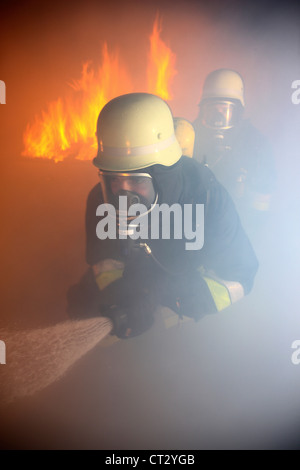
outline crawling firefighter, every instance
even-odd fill
[[[266,137],[245,118],[245,102],[244,81],[239,73],[230,69],[219,69],[209,73],[205,80],[199,105],[199,115],[193,124],[196,132],[194,154],[194,158],[208,166],[229,192],[235,203],[241,217],[247,228],[247,234],[251,226],[263,219],[270,208],[272,195],[274,191],[276,178],[275,163],[271,146]]]
[[[208,314],[221,311],[250,292],[258,266],[257,260],[251,245],[242,227],[233,203],[226,190],[219,184],[211,171],[195,160],[182,155],[182,150],[174,132],[173,116],[167,103],[155,95],[144,93],[134,93],[117,97],[106,104],[100,113],[97,124],[98,153],[93,162],[98,170],[100,181],[91,191],[88,197],[86,212],[86,260],[90,267],[79,283],[71,287],[68,293],[68,309],[70,316],[78,318],[101,315],[111,318],[114,325],[113,333],[121,338],[128,338],[144,332],[153,325],[154,313],[158,306],[167,306],[180,316],[187,316],[197,320]],[[169,208],[174,204],[195,206],[199,204],[204,204],[204,246],[198,250],[186,250],[186,236],[179,238],[173,235],[168,240],[164,236],[164,227],[159,227],[159,237],[151,237],[151,222],[148,226],[149,230],[148,237],[133,239],[129,236],[135,220],[117,209],[119,196],[127,196],[128,209],[134,204],[141,204],[144,209],[139,220],[148,220],[157,205],[166,204]],[[104,203],[116,207],[117,237],[100,239],[95,231],[100,218],[97,209]]]

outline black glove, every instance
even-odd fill
[[[158,305],[157,298],[152,290],[144,286],[144,279],[140,280],[122,277],[105,288],[102,292],[101,303],[99,308],[102,316],[107,316],[112,320],[114,327],[111,333],[121,338],[126,338],[136,336],[143,333],[153,325],[154,319],[154,313]]]
[[[108,317],[112,321],[113,325],[113,329],[110,333],[123,339],[133,337],[141,334],[148,330],[153,324],[154,320],[153,310],[148,308],[140,308],[136,305],[129,307],[121,307],[117,305],[113,305],[108,308],[102,310],[102,315]]]
[[[162,295],[161,304],[167,306],[180,316],[184,315],[193,318],[197,321],[209,313],[216,313],[217,309],[208,287],[201,274],[196,271],[177,275],[166,275],[163,282],[161,282]]]
[[[158,302],[152,290],[143,285],[147,283],[144,278],[134,279],[130,277],[123,277],[113,282],[100,292],[95,280],[93,271],[90,267],[79,282],[69,288],[67,295],[67,312],[71,318],[88,318],[101,315],[109,317],[112,321],[114,325],[112,333],[121,338],[131,337],[142,333],[152,326],[154,319],[154,312],[158,306]]]

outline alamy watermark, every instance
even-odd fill
[[[114,205],[106,203],[98,205],[95,215],[103,217],[96,226],[96,234],[99,239],[117,239],[117,226],[116,221],[118,216],[119,225],[118,230],[118,238],[125,239],[129,237],[134,240],[140,239],[144,240],[151,239],[169,239],[173,236],[174,239],[181,239],[190,240],[185,243],[185,250],[200,250],[204,244],[204,204],[184,204],[182,209],[181,204],[176,203],[170,206],[167,204],[152,204],[150,210],[143,204],[132,204],[128,209],[127,202],[127,196],[119,196],[119,207],[116,209]],[[173,228],[173,234],[171,234],[171,225]],[[149,218],[144,215],[149,213]],[[150,227],[148,223],[150,217]]]
[[[295,349],[291,357],[291,360],[294,365],[299,365],[300,363],[300,340],[294,340],[291,346],[292,349]]]
[[[5,342],[0,340],[0,364],[6,364],[6,347]]]
[[[0,104],[6,104],[6,86],[4,81],[0,80]]]
[[[294,80],[291,85],[292,89],[294,89],[296,90],[292,93],[291,98],[293,104],[300,104],[300,80]]]

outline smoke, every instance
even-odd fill
[[[6,84],[6,105],[0,107],[0,127],[1,163],[9,167],[2,184],[1,271],[1,324],[22,323],[16,334],[10,329],[0,331],[0,337],[7,345],[7,364],[0,366],[2,403],[34,394],[63,377],[78,360],[108,333],[99,319],[76,322],[61,322],[66,288],[78,279],[84,269],[84,207],[87,194],[98,178],[90,162],[64,162],[60,164],[21,160],[22,136],[26,126],[51,101],[63,96],[71,79],[79,77],[82,65],[87,59],[99,64],[103,40],[113,49],[118,47],[139,92],[145,89],[149,36],[158,9],[163,19],[162,37],[176,55],[176,69],[170,105],[174,114],[192,120],[196,118],[203,83],[207,74],[216,68],[229,67],[241,73],[245,81],[246,113],[254,125],[269,137],[274,148],[278,172],[278,189],[270,216],[257,245],[260,267],[253,292],[229,312],[202,321],[184,334],[179,330],[170,341],[160,329],[117,346],[101,356],[102,368],[98,383],[92,371],[97,370],[99,359],[90,358],[89,369],[80,370],[80,380],[70,375],[71,385],[47,402],[51,410],[44,420],[47,434],[51,422],[57,424],[52,436],[46,436],[45,445],[64,446],[67,440],[71,447],[151,448],[227,448],[283,445],[295,426],[299,429],[299,367],[291,363],[291,344],[300,337],[299,312],[299,196],[299,144],[300,106],[292,103],[292,81],[300,79],[299,60],[300,56],[299,15],[288,3],[220,1],[202,2],[197,1],[105,2],[87,0],[83,2],[31,2],[9,1],[1,11],[1,78]],[[23,443],[32,426],[30,419],[38,407],[36,403],[20,431],[19,445]],[[44,321],[50,321],[57,326],[36,328]],[[85,384],[81,391],[74,388],[78,383]],[[64,429],[57,438],[57,427]]]

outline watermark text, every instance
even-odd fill
[[[6,86],[4,81],[0,80],[0,104],[6,104]]]
[[[96,234],[99,239],[116,239],[118,234],[118,239],[125,239],[129,237],[134,240],[140,239],[144,240],[149,239],[183,239],[188,240],[185,244],[185,250],[200,250],[204,244],[204,204],[184,204],[183,207],[177,203],[170,206],[166,204],[160,204],[151,205],[150,211],[144,204],[131,204],[128,209],[126,196],[119,196],[119,206],[117,210],[113,204],[100,204],[97,208],[96,215],[102,217],[96,227]],[[119,222],[118,227],[116,223],[117,217]]]
[[[0,364],[6,364],[6,346],[4,341],[0,340]]]
[[[293,104],[300,104],[300,80],[294,80],[291,85],[292,89],[294,89],[296,90],[292,93],[291,98]]]
[[[299,365],[300,363],[300,340],[294,340],[291,346],[292,349],[295,349],[291,357],[291,360],[294,365]]]

